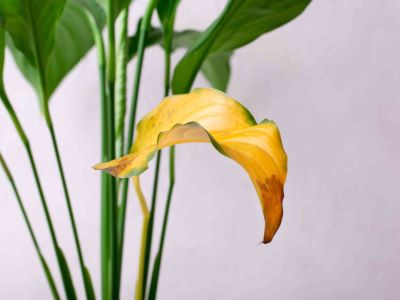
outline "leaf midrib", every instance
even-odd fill
[[[201,59],[197,60],[195,66],[195,70],[200,70],[200,69],[206,58],[210,53],[209,53],[215,42],[218,37],[218,33],[223,29],[229,19],[232,12],[230,12],[231,8],[234,4],[234,0],[231,0],[228,4],[224,9],[222,17],[219,20],[214,26],[214,28],[211,34],[212,37],[210,41],[206,38],[203,38],[203,41],[199,43],[199,45],[191,51],[193,52],[202,47],[206,42],[207,44],[204,49],[202,54]],[[193,84],[198,72],[193,72],[190,75],[190,81],[188,81],[187,86],[184,87],[184,92],[188,92]],[[243,1],[238,4],[238,8],[239,8],[247,1]],[[224,14],[224,11],[226,11],[229,13]]]
[[[33,22],[32,9],[31,5],[29,0],[25,0],[27,13],[29,21],[32,25],[31,31],[33,38],[34,50],[34,54],[36,62],[38,69],[40,82],[42,98],[43,102],[44,101],[46,97],[45,83],[44,79],[44,68],[42,59],[39,56],[39,48],[37,40],[38,39],[36,29],[36,22]]]

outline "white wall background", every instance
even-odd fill
[[[257,244],[262,238],[263,220],[256,194],[247,176],[236,164],[220,155],[209,145],[185,145],[177,147],[177,182],[169,226],[158,299],[399,299],[400,257],[400,134],[400,61],[400,5],[398,1],[333,0],[329,1],[314,1],[302,16],[286,26],[237,51],[233,59],[233,75],[228,94],[243,102],[259,120],[267,117],[275,120],[280,127],[289,160],[289,172],[284,201],[285,214],[282,226],[272,243],[266,246]],[[87,263],[91,269],[97,289],[99,285],[99,174],[90,168],[99,160],[99,101],[95,54],[93,50],[63,83],[54,96],[51,106]],[[58,235],[72,267],[81,300],[83,292],[76,255],[50,140],[33,91],[23,79],[9,55],[6,66],[6,83],[14,105],[32,142]],[[50,299],[50,293],[9,185],[0,172],[0,299]],[[58,274],[42,211],[24,150],[3,107],[0,107],[0,145],[15,175],[41,244],[50,262],[54,274]],[[136,275],[141,219],[139,206],[133,200],[129,204],[122,299],[132,299]],[[159,48],[153,48],[146,53],[143,81],[140,95],[139,116],[152,109],[162,97],[163,55]],[[222,9],[226,1],[186,1],[180,6],[177,28],[205,28]],[[136,18],[143,9],[145,1],[137,1],[133,13]],[[149,195],[152,176],[150,171],[144,178],[144,186]],[[163,173],[161,195],[166,191],[167,175]],[[195,86],[205,86],[206,82],[200,77]],[[160,211],[164,205],[164,197],[159,197]],[[184,52],[180,52],[174,58],[175,62]]]

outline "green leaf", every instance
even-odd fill
[[[129,6],[132,0],[112,0],[113,2],[114,8],[113,6],[114,16],[114,20],[116,20],[121,11],[125,8]],[[108,14],[108,0],[97,0],[98,3],[103,7],[104,11],[106,11]]]
[[[68,0],[80,5],[84,8],[84,10],[92,15],[96,22],[96,23],[99,28],[103,28],[106,22],[106,16],[105,11],[101,5],[95,0]]]
[[[49,25],[40,23],[35,20],[31,22],[27,21],[26,27],[30,27],[34,30],[37,28],[40,33],[43,31],[47,32],[48,37],[41,35],[34,35],[29,39],[26,37],[21,37],[25,40],[20,41],[18,35],[13,32],[17,31],[14,27],[23,26],[19,24],[14,26],[13,18],[16,16],[10,15],[6,21],[6,27],[11,38],[8,40],[8,44],[14,56],[16,62],[22,72],[35,89],[39,95],[41,94],[40,69],[42,64],[43,67],[44,85],[46,89],[47,98],[51,95],[63,79],[83,57],[93,45],[93,40],[89,24],[86,16],[82,8],[82,5],[93,14],[99,26],[103,26],[105,22],[105,16],[100,6],[93,0],[72,0],[67,2],[61,16],[53,22],[53,31],[43,30],[39,29]],[[51,40],[52,46],[45,49],[41,47],[36,50],[29,45],[32,44],[41,44],[46,39]],[[36,52],[38,57],[44,57],[40,65],[30,58],[36,55]],[[55,1],[43,0],[40,3],[54,2]],[[0,14],[4,13],[1,9],[3,4],[0,4]],[[33,0],[24,0],[27,2],[36,2]],[[23,30],[30,31],[26,28]],[[25,2],[21,0],[17,2]]]
[[[173,32],[173,26],[177,8],[179,3],[180,3],[180,0],[161,0],[163,1],[158,1],[157,10],[158,15],[162,25],[164,32]]]
[[[179,48],[188,48],[192,45],[194,41],[196,41],[198,37],[202,34],[202,32],[193,30],[185,30],[183,31],[174,33],[174,37],[173,42],[172,49],[175,50]]]
[[[57,250],[56,255],[57,253],[57,258],[59,262],[61,270],[60,269],[63,280],[65,289],[67,297],[68,300],[76,300],[77,298],[74,287],[70,271],[64,254],[62,250],[58,246]]]
[[[231,71],[230,64],[230,59],[233,55],[233,51],[225,51],[227,52],[216,53],[208,57],[204,62],[201,67],[201,71],[213,87],[222,91],[226,91],[229,83]],[[190,30],[180,32],[175,33],[173,45],[173,49],[182,48],[180,47],[189,48],[202,34],[201,32]]]
[[[204,75],[214,88],[218,89],[225,92],[227,89],[230,77],[231,71],[230,63],[230,59],[233,53],[232,51],[228,51],[230,52],[225,52],[212,55],[205,60],[201,68],[201,70]]]
[[[79,62],[93,46],[94,42],[89,22],[83,10],[78,1],[68,1],[57,28],[56,35],[56,40],[53,51],[50,58],[46,76],[49,94],[53,92],[62,80]],[[98,5],[93,1],[85,1],[85,8],[89,10],[95,18],[98,25],[102,28],[105,23],[105,17],[104,13]]]
[[[206,78],[214,88],[216,88],[222,91],[226,91],[230,77],[230,59],[234,51],[227,51],[229,52],[218,53],[209,57],[204,63],[201,70]],[[174,35],[172,47],[172,52],[180,48],[189,48],[193,43],[202,33],[198,31],[189,30],[179,32],[175,32]],[[160,28],[150,27],[146,41],[146,47],[150,47],[158,44],[162,47],[162,32]],[[138,35],[137,33],[129,38],[128,55],[129,60],[133,58],[136,54],[138,42]]]
[[[65,6],[66,0],[2,0],[0,3],[0,17],[3,19],[5,28],[11,36],[16,48],[20,50],[25,56],[31,65],[36,66],[40,63],[45,69],[54,44],[54,40],[55,28]]]
[[[176,67],[173,75],[172,86],[174,93],[184,93],[189,91],[193,83],[198,72],[207,58],[211,55],[230,51],[243,46],[251,42],[263,34],[271,31],[285,24],[295,18],[304,10],[311,0],[230,0],[221,14],[196,41],[190,48]]]
[[[41,99],[47,98],[45,75],[45,70],[47,69],[49,58],[53,48],[55,39],[55,28],[64,8],[66,0],[2,0],[0,3],[0,18],[3,19],[4,25],[13,42],[13,49],[18,49],[23,61],[29,66],[27,71],[32,79],[33,69],[36,76],[32,82],[35,87],[42,86],[39,94]],[[41,81],[36,79],[41,77]]]

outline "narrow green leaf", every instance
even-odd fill
[[[173,93],[184,93],[189,91],[193,83],[198,72],[209,55],[219,53],[228,52],[243,46],[251,42],[263,34],[271,31],[287,23],[299,15],[307,6],[311,0],[240,0],[230,0],[221,14],[196,41],[190,48],[175,69],[172,82]]]
[[[76,300],[77,298],[72,279],[70,271],[64,254],[61,248],[59,246],[57,249],[57,256],[60,266],[61,270],[61,274],[63,278],[64,286],[66,291],[67,297],[68,300]]]

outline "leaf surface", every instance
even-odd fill
[[[283,211],[282,207],[283,189],[287,173],[287,157],[283,147],[278,127],[274,122],[266,120],[257,124],[248,110],[238,102],[220,91],[209,89],[197,89],[190,93],[165,98],[154,110],[149,113],[139,122],[136,137],[130,154],[109,162],[97,164],[94,169],[103,170],[116,177],[125,177],[138,176],[147,169],[149,161],[153,159],[158,150],[178,144],[198,142],[210,143],[222,154],[234,160],[245,169],[254,185],[259,197],[265,220],[265,226],[263,242],[267,243],[271,241],[281,223]]]
[[[213,87],[222,91],[226,91],[229,83],[231,73],[230,60],[233,54],[232,50],[227,52],[219,53],[212,55],[207,59],[205,61],[201,69],[202,72],[211,85]],[[201,32],[192,30],[187,30],[179,32],[174,32],[173,44],[172,45],[172,50],[175,51],[180,48],[189,48],[194,41],[201,35]],[[158,44],[158,45],[162,46],[162,30],[158,28],[152,27],[149,30],[146,42],[146,47],[150,47]],[[138,42],[137,34],[130,37],[129,42],[128,58],[132,59],[136,54]]]
[[[63,79],[83,57],[93,45],[93,39],[88,21],[82,7],[86,8],[94,15],[100,27],[105,23],[105,15],[100,6],[93,0],[72,0],[67,2],[59,0],[6,0],[0,2],[0,15],[4,20],[6,29],[10,37],[8,44],[19,68],[40,96],[41,94],[41,75],[44,79],[46,98],[50,97]]]
[[[190,48],[175,68],[172,83],[172,87],[174,94],[186,93],[190,90],[197,74],[204,62],[209,56],[233,50],[243,46],[251,42],[263,34],[271,31],[285,24],[295,18],[304,10],[311,0],[230,0],[221,14],[201,35]]]

